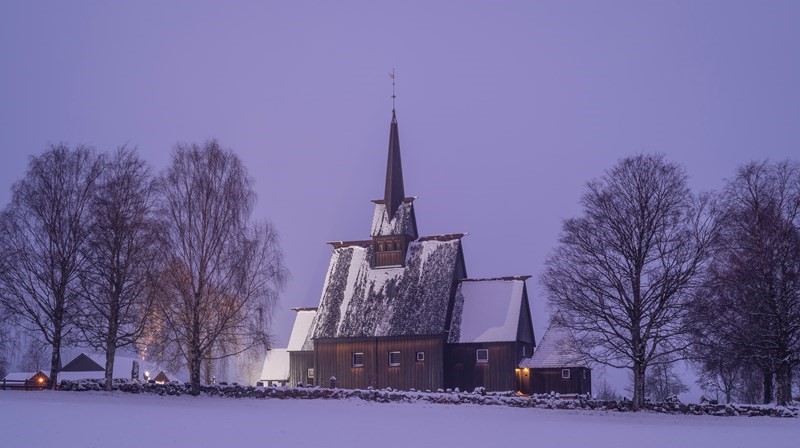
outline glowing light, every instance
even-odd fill
[[[39,376],[38,381],[39,383],[43,383],[44,382],[44,378],[40,377]]]

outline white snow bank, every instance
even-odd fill
[[[21,392],[0,391],[0,419],[3,423],[3,446],[31,446],[140,448],[144,446],[195,447],[251,446],[260,445],[287,447],[323,446],[332,448],[358,446],[378,439],[385,448],[414,446],[467,447],[513,446],[534,441],[537,445],[602,447],[635,445],[658,448],[723,446],[727,447],[768,446],[772,448],[794,447],[800,437],[800,426],[795,419],[695,416],[642,413],[617,413],[529,409],[468,405],[382,404],[353,400],[266,400],[201,397],[167,397],[115,393]]]

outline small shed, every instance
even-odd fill
[[[49,382],[49,376],[40,370],[36,372],[13,372],[6,375],[0,383],[0,388],[4,389],[14,389],[37,390],[45,388]]]
[[[276,385],[285,386],[289,381],[289,353],[287,349],[272,349],[267,352],[263,366],[260,382],[267,386],[272,385]]]
[[[517,374],[521,392],[529,394],[541,394],[554,392],[561,394],[591,394],[591,370],[576,348],[576,342],[571,332],[565,324],[563,316],[557,313],[552,319],[549,326],[531,357],[523,359],[519,364]]]

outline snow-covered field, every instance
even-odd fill
[[[181,396],[176,397],[93,392],[38,392],[0,391],[0,447],[126,447],[145,448],[170,447],[353,447],[372,445],[383,447],[498,447],[502,446],[665,447],[797,447],[800,439],[800,419],[725,417],[508,408],[497,406],[416,404],[400,403],[384,404],[352,400],[263,400]]]

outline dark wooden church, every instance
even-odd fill
[[[290,351],[290,382],[329,387],[334,379],[337,388],[384,388],[430,390],[445,388],[468,390],[481,386],[489,390],[519,390],[519,363],[533,353],[535,342],[526,285],[529,276],[469,280],[461,241],[465,234],[419,235],[413,198],[405,196],[397,118],[393,109],[391,121],[384,198],[375,201],[370,238],[365,240],[330,242],[333,250],[319,305],[307,330],[302,344]]]

